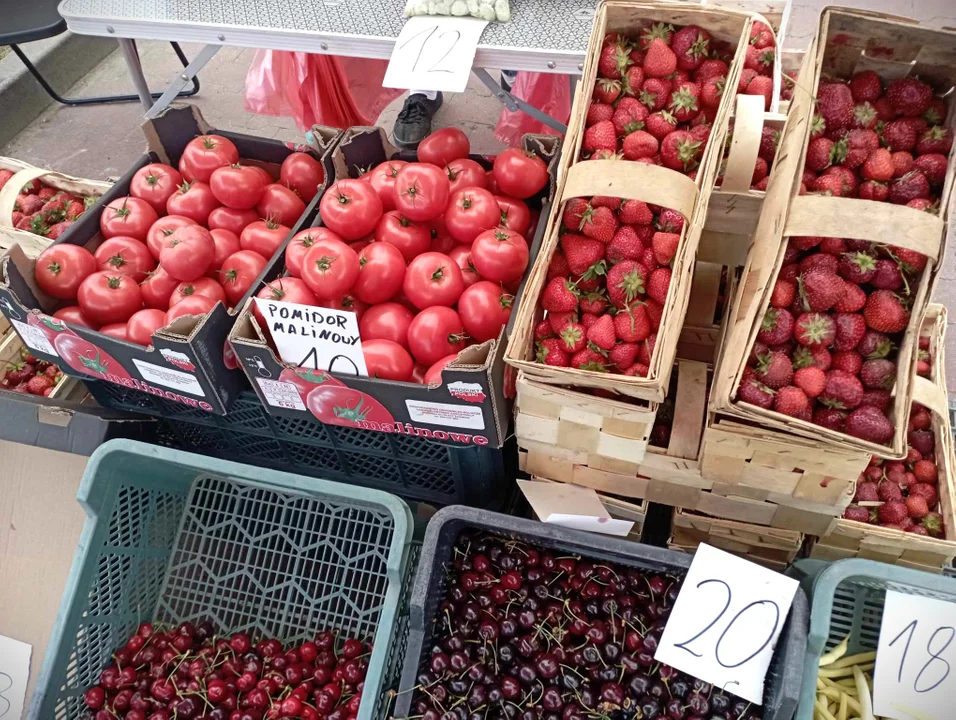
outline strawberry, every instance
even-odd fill
[[[588,343],[592,343],[602,350],[607,351],[614,347],[616,338],[613,320],[610,315],[603,315],[598,317],[597,321],[587,330],[587,339]]]
[[[886,96],[896,114],[912,117],[918,117],[928,110],[933,97],[933,92],[931,87],[914,78],[906,77],[891,81],[886,89]]]
[[[17,196],[14,207],[20,211],[25,215],[32,215],[40,211],[44,205],[43,200],[36,195],[21,194]]]
[[[772,29],[765,23],[759,21],[755,21],[752,26],[749,44],[755,47],[759,48],[774,47],[775,41]]]
[[[542,294],[541,303],[542,308],[549,312],[560,313],[575,311],[578,306],[578,297],[574,286],[565,278],[556,277],[551,280],[545,288]]]
[[[860,252],[854,252],[841,255],[839,259],[838,273],[841,277],[850,282],[859,285],[869,282],[873,278],[876,273],[876,261],[870,253]]]
[[[906,327],[909,321],[910,313],[900,302],[899,298],[889,290],[875,290],[868,298],[863,313],[868,327],[879,332],[890,333],[902,332]]]
[[[780,136],[780,131],[768,126],[764,126],[762,130],[760,143],[758,153],[758,157],[762,158],[769,164],[773,162],[779,144]]]
[[[935,448],[935,438],[933,432],[926,430],[913,430],[908,432],[907,439],[910,445],[914,447],[924,455],[928,455],[934,452]]]
[[[680,236],[678,233],[655,232],[652,238],[652,246],[656,260],[659,265],[665,265],[669,264],[675,255],[679,244]]]
[[[930,125],[944,125],[947,115],[947,107],[945,101],[941,98],[937,97],[933,97],[928,108],[923,114],[923,119]],[[3,183],[0,183],[1,188]]]
[[[669,24],[661,23],[657,23],[648,26],[643,29],[640,34],[639,41],[641,49],[646,51],[653,41],[659,39],[663,41],[666,45],[670,45],[674,31],[674,26]]]
[[[609,207],[595,207],[591,206],[583,214],[579,228],[585,236],[607,243],[612,239],[619,225],[616,215]]]
[[[696,81],[701,83],[714,78],[726,77],[729,71],[727,63],[722,60],[714,58],[709,58],[702,61],[694,76]]]
[[[563,253],[559,249],[552,257],[549,263],[547,279],[549,282],[556,277],[565,278],[571,274],[566,258]]]
[[[833,340],[836,330],[836,326],[833,319],[828,315],[813,312],[800,315],[796,320],[793,334],[798,343],[811,348],[828,346]]]
[[[563,212],[562,219],[564,227],[575,232],[578,231],[583,220],[584,213],[588,210],[590,203],[585,198],[571,198],[566,204]]]
[[[878,516],[881,523],[886,524],[900,524],[908,515],[907,505],[901,500],[893,500],[886,502],[878,508]]]
[[[797,387],[793,386],[785,386],[777,391],[774,401],[774,410],[779,413],[794,417],[804,417],[810,413],[810,402],[804,391]]]
[[[542,320],[535,325],[534,332],[534,340],[539,341],[548,338],[553,337],[553,332],[549,320]]]
[[[751,185],[755,186],[767,178],[769,170],[767,162],[763,158],[757,157],[755,163],[753,174],[751,180]]]
[[[677,31],[672,37],[671,48],[676,57],[678,67],[687,71],[697,70],[709,54],[710,40],[710,33],[695,25],[688,25]]]
[[[582,349],[586,343],[585,330],[581,324],[571,322],[563,326],[558,334],[559,346],[562,351],[571,354],[575,353]]]
[[[589,344],[585,348],[571,356],[571,367],[596,372],[608,372],[606,365],[607,360],[604,354],[594,347]]]
[[[657,139],[650,133],[640,129],[626,135],[623,141],[623,149],[624,157],[629,160],[635,160],[641,158],[648,158],[653,156],[658,152],[659,144]]]
[[[656,228],[660,231],[680,234],[684,226],[684,217],[678,211],[664,208],[660,210],[656,224]]]
[[[608,306],[607,296],[602,292],[591,292],[581,297],[579,301],[579,307],[582,313],[586,313],[598,315],[604,312]]]
[[[644,128],[646,119],[649,113],[646,107],[633,98],[628,97],[622,99],[615,110],[612,120],[617,135],[621,136],[625,136],[633,132]]]
[[[767,345],[774,345],[785,342],[791,338],[793,333],[794,321],[793,315],[786,309],[769,308],[765,313],[757,339]]]
[[[773,405],[774,399],[774,393],[770,388],[754,379],[743,378],[737,391],[737,401],[744,402],[766,409],[770,409]]]
[[[14,173],[10,170],[0,169],[0,189],[2,189],[7,182],[13,177]]]
[[[556,342],[557,338],[550,338],[538,343],[536,351],[536,362],[558,367],[566,367],[570,366],[570,358],[568,354],[561,349]]]
[[[910,274],[914,274],[921,271],[925,268],[927,261],[927,256],[912,250],[895,246],[889,246],[888,250],[890,251],[891,255],[898,263],[902,271]]]
[[[895,168],[892,155],[888,149],[879,148],[872,153],[863,164],[861,171],[862,176],[868,180],[874,180],[882,182],[887,182],[892,179],[895,173]]]
[[[590,313],[586,313],[581,315],[581,325],[587,330],[597,321],[599,316]]]
[[[824,239],[822,236],[794,236],[790,238],[789,244],[798,251],[808,251],[820,245]]]
[[[770,351],[760,356],[754,374],[755,379],[772,389],[780,388],[791,384],[793,373],[792,365],[788,357],[782,353]]]
[[[828,138],[822,137],[811,141],[808,147],[805,164],[807,168],[816,172],[820,172],[829,167],[833,160],[834,142]]]
[[[650,298],[663,305],[666,300],[670,285],[672,272],[669,267],[663,267],[654,270],[650,275],[647,286],[647,294]]]
[[[914,159],[909,152],[893,152],[891,155],[894,169],[893,178],[900,178],[912,170],[914,163]]]
[[[613,264],[625,259],[639,260],[644,250],[644,244],[634,227],[624,225],[619,228],[610,242],[606,245],[606,257]]]
[[[826,83],[819,86],[817,97],[817,110],[822,117],[829,131],[848,129],[852,124],[854,116],[854,103],[851,91],[846,85],[839,83]]]
[[[627,343],[641,342],[651,334],[651,325],[646,310],[646,306],[640,303],[634,303],[616,314],[613,321],[616,337]]]
[[[614,347],[608,352],[608,362],[612,365],[620,372],[624,372],[634,364],[638,351],[638,346],[634,343],[625,343],[616,343]]]
[[[854,505],[850,505],[845,510],[842,517],[843,519],[858,522],[869,523],[870,514],[868,508]]]
[[[858,378],[842,370],[834,369],[827,372],[826,387],[819,397],[820,401],[828,407],[840,409],[853,409],[859,405],[863,394],[863,387]]]
[[[35,395],[44,395],[44,391],[53,387],[53,380],[44,374],[40,374],[32,376],[26,383],[26,392]]]
[[[947,156],[953,145],[953,135],[951,130],[941,127],[938,125],[933,125],[921,134],[915,147],[915,152],[918,154],[940,153]]]
[[[861,199],[879,202],[884,202],[888,199],[889,193],[889,187],[884,183],[867,180],[860,184],[858,195]]]
[[[641,89],[645,81],[646,77],[642,67],[639,65],[635,65],[628,68],[626,72],[622,77],[622,86],[625,94],[629,96],[637,96]]]
[[[922,520],[922,526],[929,536],[940,538],[944,537],[944,525],[942,515],[938,512],[929,512]]]
[[[772,101],[773,93],[773,79],[764,75],[753,78],[744,91],[748,95],[763,96],[764,100],[764,111],[769,110]]]
[[[917,482],[909,487],[908,491],[911,497],[919,496],[925,499],[929,508],[935,507],[938,501],[938,492],[934,484],[930,484]]]
[[[889,389],[895,381],[896,369],[896,364],[890,360],[884,359],[872,359],[864,361],[860,373],[860,378],[865,388],[872,389]]]
[[[807,397],[811,398],[815,398],[822,394],[826,387],[826,374],[822,369],[812,366],[802,367],[796,370],[793,377],[793,384],[804,392]]]
[[[65,218],[68,220],[75,220],[86,211],[86,207],[82,202],[76,201],[71,201],[67,207],[65,213]]]
[[[803,258],[799,264],[799,271],[801,274],[806,273],[812,270],[819,270],[831,274],[835,274],[838,269],[838,259],[830,255],[821,253],[819,254],[809,255]]]
[[[810,129],[811,132],[810,137],[810,141],[825,136],[826,124],[821,115],[815,114],[811,120]]]
[[[609,299],[614,306],[621,308],[629,306],[633,301],[646,292],[645,285],[648,273],[646,268],[641,264],[632,260],[622,260],[613,266],[607,273],[607,287]]]
[[[889,290],[898,290],[904,286],[904,280],[899,265],[892,260],[881,258],[875,261],[876,268],[875,272],[870,281],[871,285],[878,289]]]
[[[621,45],[617,43],[610,43],[603,46],[600,54],[598,66],[598,73],[600,78],[620,79],[622,74],[631,63],[630,57]]]
[[[924,483],[935,486],[938,482],[938,469],[936,463],[930,460],[922,459],[913,464],[913,471],[918,483]]]
[[[657,267],[657,261],[649,242],[645,244],[645,249],[639,261],[648,271],[651,271]]]
[[[881,80],[878,74],[871,70],[866,70],[855,74],[851,79],[849,83],[849,87],[854,101],[858,103],[863,102],[872,102],[879,98],[882,94],[882,85]]]
[[[72,220],[64,220],[51,226],[45,236],[51,240],[55,240],[62,236],[72,225],[74,221]]]
[[[659,78],[648,78],[644,83],[638,96],[639,101],[651,111],[660,110],[665,107],[669,99],[671,92],[672,84],[670,80]]]
[[[848,249],[845,241],[843,238],[823,238],[820,244],[820,252],[838,257]]]
[[[746,49],[744,67],[755,71],[760,75],[769,75],[772,70],[775,57],[775,50],[772,48],[759,48],[753,45],[749,45]]]
[[[847,149],[842,165],[851,168],[856,168],[862,165],[874,151],[880,149],[880,138],[873,130],[857,129],[851,129],[845,138]]]
[[[700,107],[698,103],[699,87],[695,82],[683,82],[677,84],[672,92],[668,109],[673,115],[678,123],[685,123],[690,121],[698,115]]]
[[[677,57],[671,48],[661,39],[653,39],[646,48],[643,63],[643,69],[648,78],[662,78],[672,74],[677,69]]]
[[[895,120],[886,124],[881,133],[882,140],[884,145],[893,152],[910,152],[915,147],[917,140],[917,133],[913,126],[909,123],[903,120]]]
[[[652,328],[655,332],[659,329],[663,314],[663,305],[652,299],[648,298],[645,302],[646,309]]]
[[[856,348],[866,333],[866,324],[863,316],[855,313],[846,313],[840,312],[833,316],[835,331],[833,342],[833,348],[837,351],[848,351]]]
[[[852,189],[839,175],[822,175],[815,180],[811,188],[814,193],[823,194],[836,197],[845,197],[851,195]]]
[[[613,104],[620,96],[622,92],[622,87],[620,81],[603,78],[599,78],[596,83],[592,98],[596,102],[604,104]]]
[[[589,127],[599,122],[611,120],[614,113],[614,108],[610,105],[592,101],[588,108],[586,116],[586,127]]]
[[[653,213],[645,202],[639,200],[627,199],[621,203],[618,212],[618,218],[623,223],[631,225],[650,225],[653,221]]]
[[[810,269],[802,272],[798,280],[800,296],[808,309],[819,312],[826,311],[833,307],[843,294],[843,284],[834,273],[823,269]],[[823,255],[818,257],[833,258],[829,255]]]
[[[663,111],[653,113],[648,116],[646,123],[646,130],[659,141],[664,139],[676,129],[677,123],[673,116],[668,112]]]
[[[909,516],[910,517],[916,520],[920,520],[928,514],[930,509],[926,499],[920,496],[919,495],[906,497],[905,503]]]
[[[608,150],[612,152],[617,151],[617,138],[614,126],[611,120],[600,121],[589,127],[585,131],[582,142],[584,150],[591,153],[601,150]]]
[[[929,153],[920,156],[915,159],[914,165],[915,169],[923,173],[923,174],[930,185],[942,185],[945,179],[947,167],[947,159],[946,155],[939,153]]]
[[[874,107],[868,101],[855,106],[854,113],[853,127],[863,129],[868,129],[872,130],[876,127],[878,120],[877,113]]]
[[[889,390],[875,389],[877,390],[865,390],[861,402],[861,406],[867,405],[876,407],[885,413],[888,409],[891,397]]]
[[[828,408],[819,404],[814,410],[812,418],[813,423],[831,430],[839,432],[844,432],[844,426],[845,420],[848,414],[846,411],[834,408]]]
[[[605,245],[601,241],[578,235],[566,234],[561,239],[561,245],[571,271],[574,275],[582,275],[593,265],[604,258]]]
[[[666,136],[661,143],[661,157],[664,165],[672,169],[686,172],[696,168],[701,154],[701,142],[693,140],[689,132],[677,130]]]
[[[854,376],[858,375],[863,363],[862,355],[853,350],[848,351],[835,351],[831,358],[831,368],[835,370],[839,370]]]
[[[794,282],[777,278],[772,291],[770,301],[770,305],[774,308],[788,308],[792,303],[796,293],[796,285]]]

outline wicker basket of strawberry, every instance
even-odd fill
[[[907,429],[907,457],[900,461],[885,461],[875,455],[858,480],[853,501],[830,534],[819,539],[812,548],[811,557],[828,560],[861,557],[938,572],[956,557],[956,521],[954,506],[952,430],[949,421],[943,352],[947,310],[941,305],[930,305],[924,318],[919,341],[920,353]]]
[[[726,96],[708,106],[698,95],[698,82],[725,74],[729,83],[737,83],[755,15],[722,8],[689,6],[681,3],[607,2],[599,8],[594,25],[581,93],[573,110],[559,201],[551,215],[545,241],[521,301],[506,360],[540,382],[579,387],[601,387],[628,396],[658,402],[664,399],[689,296],[695,255],[710,192],[726,131],[732,97]]]
[[[0,157],[0,248],[6,249],[19,242],[29,256],[35,257],[66,231],[111,185],[107,183],[77,178],[33,166],[14,159]]]
[[[78,380],[62,373],[57,366],[37,358],[30,353],[14,330],[10,328],[0,341],[0,390],[60,399],[71,394],[77,386],[82,387]]]
[[[826,11],[800,73],[778,156],[744,272],[732,326],[718,366],[712,409],[819,441],[899,460],[907,455],[905,432],[920,322],[930,295],[946,235],[953,173],[951,147],[953,115],[940,98],[956,81],[956,32],[929,29],[871,13],[834,9]]]

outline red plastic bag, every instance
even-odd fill
[[[570,81],[568,75],[519,71],[512,88],[511,93],[543,111],[560,122],[567,124],[570,114],[571,104]],[[512,146],[519,146],[522,135],[528,133],[561,134],[521,111],[513,112],[503,109],[495,130],[495,137],[500,141]]]
[[[316,124],[342,128],[358,125],[372,125],[386,106],[404,91],[384,88],[382,84],[388,61],[282,51],[261,50],[256,53],[247,75],[245,90],[245,106],[248,111],[259,114],[292,117],[303,131]]]

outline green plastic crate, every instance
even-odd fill
[[[28,715],[35,720],[74,720],[84,716],[83,692],[96,681],[112,652],[145,619],[173,623],[211,619],[221,630],[268,634],[288,643],[310,639],[319,629],[375,640],[358,720],[371,720],[379,700],[396,635],[413,531],[410,509],[390,494],[239,464],[125,440],[106,442],[91,456],[77,498],[88,514]]]
[[[812,720],[820,657],[849,634],[848,655],[877,650],[886,590],[956,602],[956,579],[868,560],[848,559],[828,564],[820,561],[800,560],[791,567],[790,574],[798,578],[811,599],[810,626],[800,699],[794,720]]]

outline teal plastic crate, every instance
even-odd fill
[[[413,528],[409,507],[390,494],[239,464],[125,440],[104,443],[91,457],[77,496],[88,515],[27,717],[38,720],[77,720],[86,714],[81,695],[95,682],[114,651],[145,619],[173,623],[210,619],[221,630],[269,634],[287,643],[307,640],[321,629],[374,641],[358,720],[371,720],[380,702],[401,619],[402,588],[406,584]]]
[[[795,720],[812,720],[820,656],[850,635],[847,651],[849,655],[877,650],[886,590],[956,602],[956,579],[868,560],[849,559],[827,564],[820,561],[806,560],[796,561],[789,572],[800,580],[801,585],[811,597],[810,625],[800,699]]]

